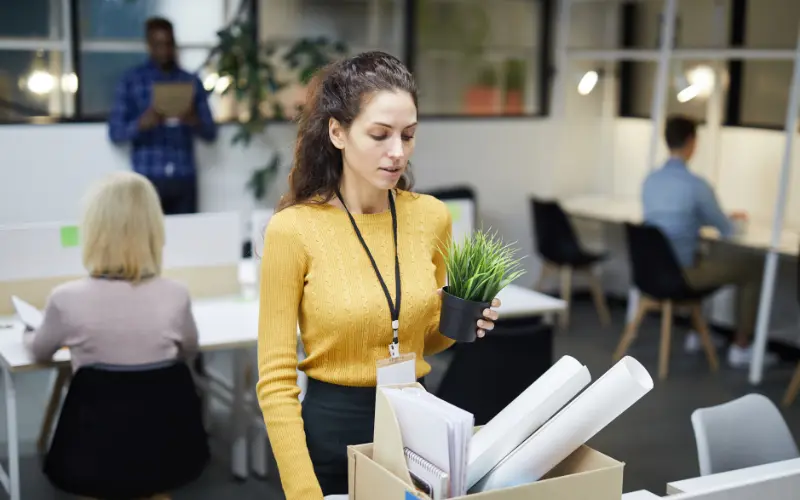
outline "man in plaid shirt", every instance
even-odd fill
[[[115,100],[109,119],[109,137],[116,144],[130,144],[133,170],[145,176],[152,182],[160,196],[163,210],[167,214],[192,213],[197,211],[197,181],[194,148],[195,135],[208,142],[215,141],[217,129],[210,111],[206,92],[198,78],[180,68],[177,62],[173,27],[170,21],[162,18],[150,18],[146,24],[146,37],[150,57],[148,61],[126,72],[116,89]],[[152,106],[152,87],[155,82],[192,82],[194,87],[193,106],[184,116],[171,118],[160,115]]]

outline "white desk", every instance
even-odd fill
[[[562,206],[566,212],[573,216],[605,222],[616,223],[623,223],[627,222],[640,223],[643,218],[642,209],[640,201],[632,199],[598,195],[587,195],[567,198],[561,201]],[[724,242],[748,248],[766,251],[772,248],[772,228],[747,223],[744,232]],[[776,251],[784,255],[795,256],[800,248],[800,231],[783,230]],[[719,240],[718,232],[711,228],[704,228],[701,234],[706,240]]]
[[[752,467],[678,481],[667,483],[667,495],[682,493],[698,493],[716,489],[721,487],[730,486],[772,478],[785,476],[800,473],[800,458]]]
[[[502,305],[498,309],[500,319],[508,319],[531,316],[546,315],[557,313],[563,313],[566,309],[566,305],[565,301],[519,286],[512,284],[501,291],[498,295]]]
[[[223,297],[212,299],[199,299],[194,302],[193,311],[198,329],[200,349],[205,352],[218,351],[233,351],[234,357],[232,383],[209,372],[209,392],[230,406],[234,439],[232,445],[232,470],[237,477],[246,477],[249,444],[247,437],[247,429],[250,423],[260,424],[261,417],[251,389],[250,364],[247,359],[248,350],[257,345],[259,301],[253,300],[248,301],[237,297]],[[0,467],[0,481],[9,492],[12,500],[20,500],[19,465],[19,441],[17,421],[15,377],[21,373],[58,367],[60,373],[64,370],[69,370],[70,353],[65,349],[58,351],[52,363],[43,364],[35,362],[23,345],[23,325],[14,317],[0,318],[0,325],[12,325],[0,330],[0,361],[4,376],[6,405],[9,464],[7,472]],[[264,448],[263,453],[254,452],[253,457],[263,457],[263,463],[256,458],[253,467],[262,474],[266,474],[266,443],[257,443],[253,446]],[[51,404],[60,400],[62,389],[56,379]]]
[[[622,495],[622,500],[652,500],[661,499],[663,498],[649,491],[645,490],[637,490],[639,491],[630,492]]]

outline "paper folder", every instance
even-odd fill
[[[406,461],[402,436],[398,420],[391,404],[385,394],[377,390],[376,401],[375,420],[373,440],[373,460],[382,466],[405,483],[412,492],[415,488]],[[423,386],[417,382],[413,384],[395,385],[390,387],[402,388],[407,387],[417,387],[424,390]]]

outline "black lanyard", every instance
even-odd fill
[[[389,199],[390,210],[392,218],[393,238],[395,253],[395,273],[396,295],[395,303],[393,302],[387,286],[371,253],[357,225],[355,220],[347,207],[339,190],[337,189],[336,194],[346,211],[357,236],[368,256],[388,302],[392,320],[393,339],[390,348],[390,353],[392,357],[396,357],[400,354],[398,349],[399,341],[398,333],[399,325],[399,319],[401,300],[401,284],[397,237],[397,217],[395,203],[394,199],[390,190],[388,195]]]

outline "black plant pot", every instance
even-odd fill
[[[491,302],[479,302],[466,300],[455,296],[448,293],[448,287],[444,287],[442,307],[439,325],[439,331],[443,335],[458,342],[475,342],[477,335],[477,321],[484,316],[483,311],[491,306]]]

